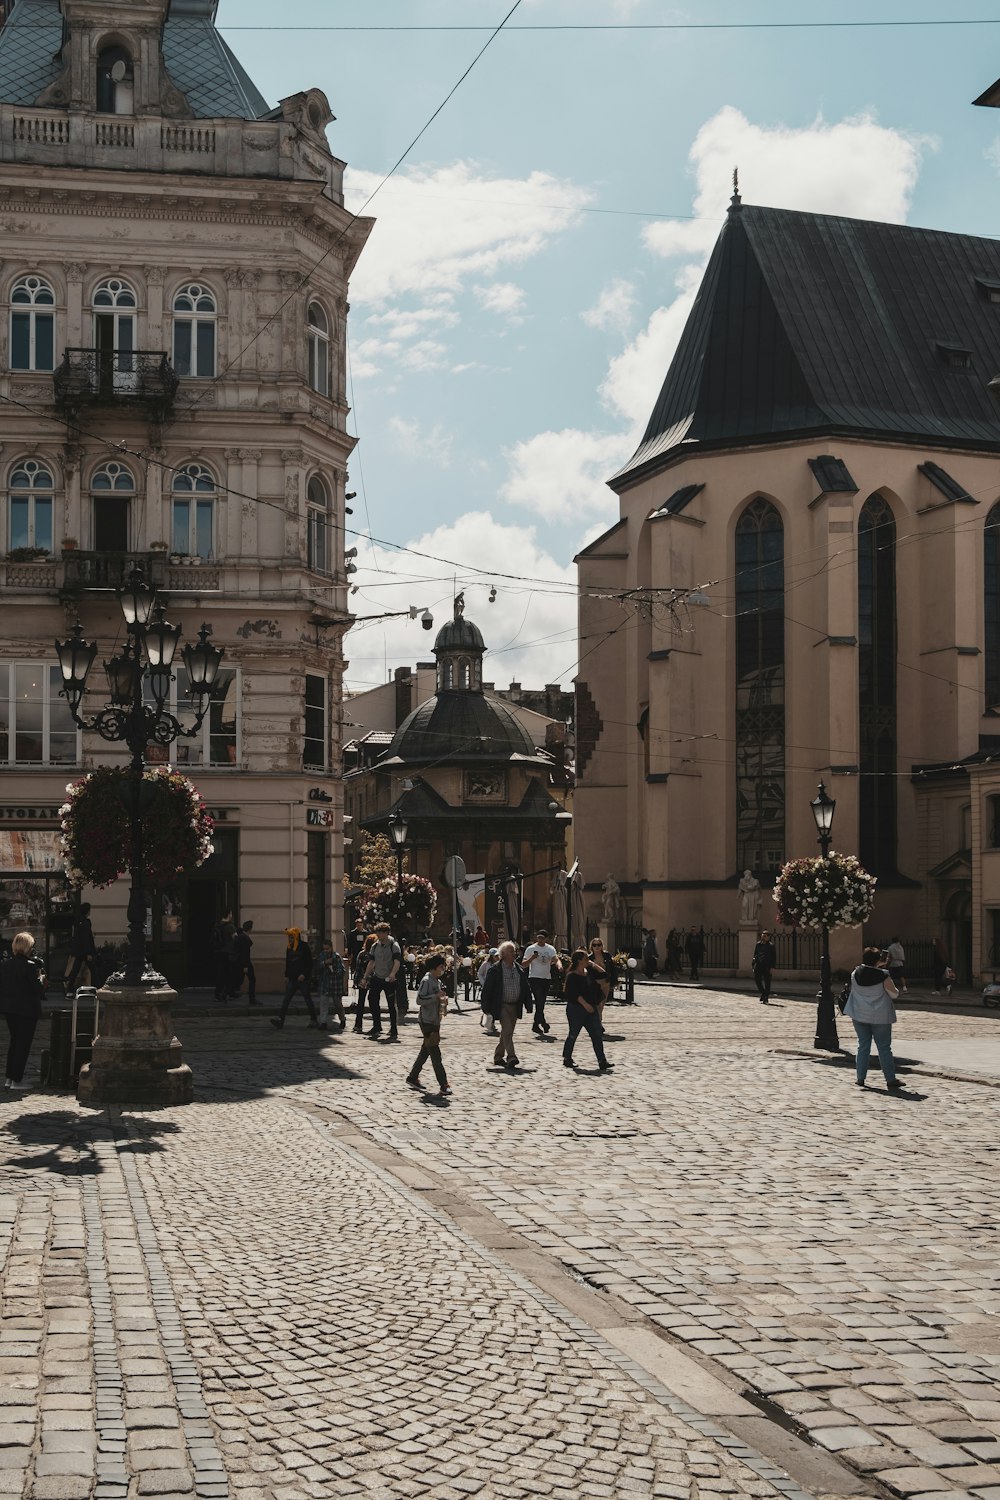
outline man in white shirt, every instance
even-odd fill
[[[528,979],[533,999],[534,1015],[532,1029],[536,1034],[547,1033],[550,1029],[544,1014],[545,1002],[549,992],[553,962],[558,959],[557,950],[548,941],[547,933],[541,930],[536,933],[535,941],[525,949],[522,962],[528,966]]]

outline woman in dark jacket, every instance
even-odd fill
[[[752,958],[752,969],[759,993],[760,1003],[769,1004],[773,970],[776,962],[776,950],[768,931],[762,931],[758,942],[755,947]]]
[[[10,1035],[6,1066],[5,1089],[19,1090],[27,1086],[22,1082],[37,1023],[41,1016],[44,980],[40,962],[32,957],[35,942],[31,934],[23,932],[15,936],[12,943],[12,957],[0,964],[0,1014],[4,1015]]]

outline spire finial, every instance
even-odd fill
[[[742,204],[739,187],[739,176],[738,166],[733,169],[732,179],[733,191],[730,206],[730,213],[738,212],[741,208]]]

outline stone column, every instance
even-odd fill
[[[301,467],[304,457],[303,450],[299,448],[281,450],[281,458],[285,466],[284,492],[285,496],[284,551],[285,559],[302,560],[301,485]]]
[[[151,350],[166,350],[164,323],[164,305],[163,298],[164,268],[157,266],[145,266],[143,270],[147,289],[147,319],[145,347]],[[172,360],[172,348],[167,354]]]
[[[282,299],[285,303],[281,315],[281,373],[284,378],[305,377],[304,351],[305,297],[301,274],[294,271],[280,271],[279,278]]]
[[[64,335],[61,343],[63,347],[88,347],[91,340],[84,337],[83,322],[83,280],[88,270],[87,263],[71,262],[63,264],[63,269],[66,279],[67,294]],[[57,347],[56,357],[58,362],[60,355]]]

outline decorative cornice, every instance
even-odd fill
[[[144,266],[142,269],[148,285],[153,286],[162,286],[165,279],[166,269],[161,266]]]
[[[88,263],[71,261],[62,263],[63,272],[69,280],[82,280],[88,270]]]
[[[300,464],[304,461],[305,456],[303,448],[298,447],[296,448],[289,448],[280,450],[280,456],[283,462],[289,465]]]

